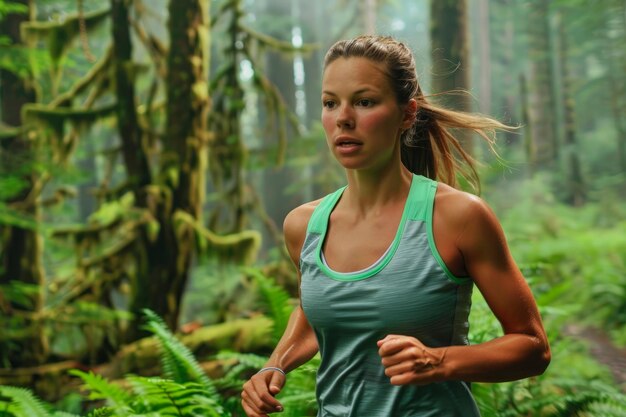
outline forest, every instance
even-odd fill
[[[484,417],[559,416],[626,416],[626,47],[626,0],[0,0],[0,417],[79,416],[244,416],[240,401],[241,385],[267,361],[298,301],[298,276],[284,246],[282,220],[291,209],[330,193],[345,184],[345,174],[329,153],[320,119],[320,95],[324,53],[335,41],[364,33],[393,35],[412,48],[425,95],[455,109],[489,115],[517,128],[497,135],[497,156],[477,137],[462,136],[463,148],[480,162],[481,189],[473,189],[460,177],[461,186],[485,200],[498,215],[514,257],[534,293],[550,342],[553,360],[544,375],[506,383],[473,383],[472,391]],[[315,416],[316,357],[288,375],[288,383],[279,395],[287,416]],[[473,345],[502,335],[502,329],[478,290],[473,292],[469,339]]]

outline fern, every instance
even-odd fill
[[[209,397],[216,402],[220,399],[213,382],[206,375],[190,350],[171,333],[167,326],[160,317],[150,310],[146,309],[142,311],[148,320],[144,328],[154,334],[160,342],[161,346],[161,360],[165,376],[179,383],[194,382],[201,384],[205,389]]]
[[[86,417],[117,417],[114,409],[110,407],[103,407],[92,410],[91,411]]]
[[[116,409],[127,407],[132,402],[132,398],[128,393],[118,386],[108,382],[105,378],[100,375],[95,374],[91,372],[87,373],[75,369],[68,372],[71,373],[70,374],[81,378],[90,392],[88,398],[94,400],[104,399]]]
[[[0,386],[0,410],[4,410],[7,415],[13,417],[50,417],[50,407],[41,400],[36,397],[30,390],[23,388],[8,386]]]
[[[256,370],[261,369],[267,361],[269,357],[248,353],[243,353],[227,351],[222,351],[216,355],[216,359],[221,360],[233,360],[237,362],[237,364],[231,367],[223,378],[229,379],[241,374],[243,372],[251,369]]]
[[[126,379],[131,383],[136,393],[140,394],[138,398],[138,407],[143,411],[165,417],[170,416],[182,417],[193,416],[222,417],[223,410],[216,400],[211,398],[204,385],[192,382],[188,382],[183,384],[168,380],[157,378],[149,378],[134,376],[130,376]]]
[[[273,334],[274,343],[278,342],[287,326],[293,308],[289,302],[289,296],[287,292],[272,279],[262,274],[258,269],[250,268],[245,268],[245,272],[254,278],[258,285],[261,293],[269,310],[270,318],[274,321]]]

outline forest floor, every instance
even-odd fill
[[[597,361],[607,367],[612,373],[617,384],[626,392],[626,349],[616,347],[609,337],[602,331],[598,329],[590,327],[586,327],[575,325],[568,325],[565,330],[566,334],[575,337],[581,338],[587,342],[590,348],[590,352]]]

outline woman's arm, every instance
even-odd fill
[[[284,333],[264,367],[273,367],[280,368],[286,373],[296,368],[311,359],[318,351],[317,339],[299,304],[292,313]],[[268,370],[252,376],[243,386],[242,399],[242,405],[248,417],[267,417],[268,413],[283,411],[283,407],[275,397],[285,384],[285,375],[275,370]],[[299,258],[304,239],[309,218],[315,206],[310,203],[295,209],[286,216],[283,229],[287,248],[294,265],[299,266]],[[298,281],[301,275],[298,270]]]
[[[485,382],[495,382],[519,379],[543,373],[550,361],[550,349],[537,307],[530,289],[510,253],[501,227],[494,214],[482,200],[464,193],[450,192],[444,201],[446,209],[438,213],[452,217],[445,219],[447,223],[456,225],[454,244],[467,274],[471,276],[504,330],[504,335],[491,341],[471,346],[453,346],[441,348],[426,347],[417,339],[399,335],[390,335],[379,342],[379,353],[393,384],[427,383],[445,380],[455,380]]]

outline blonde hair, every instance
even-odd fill
[[[495,153],[494,140],[496,130],[509,130],[513,128],[496,120],[480,115],[451,110],[429,102],[424,95],[418,82],[413,54],[405,44],[389,36],[378,36],[364,35],[348,40],[342,40],[335,43],[327,52],[324,61],[325,68],[338,58],[363,57],[379,63],[386,64],[388,78],[400,105],[407,104],[410,99],[416,99],[418,106],[416,120],[412,127],[402,134],[401,155],[403,164],[413,173],[443,182],[454,187],[457,187],[457,174],[461,175],[477,190],[481,189],[476,167],[476,162],[463,148],[455,136],[451,133],[451,129],[470,129],[485,139],[491,150]]]

